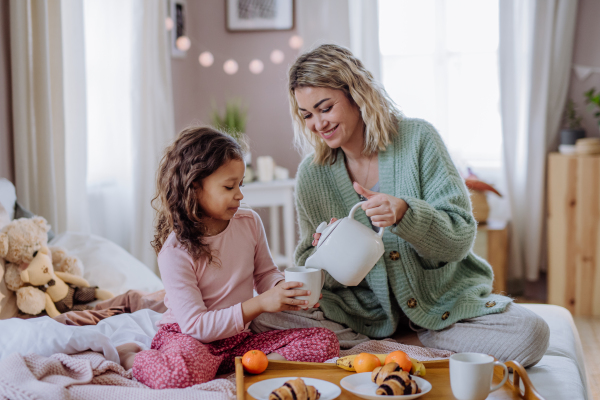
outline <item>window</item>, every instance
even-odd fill
[[[502,163],[502,141],[499,96],[498,67],[499,19],[498,0],[379,0],[379,10],[382,80],[387,92],[407,117],[422,118],[432,123],[439,131],[454,159],[466,164],[477,170],[500,171]]]

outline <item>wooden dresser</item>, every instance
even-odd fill
[[[550,153],[548,161],[547,189],[548,223],[548,303],[565,307],[575,315],[600,316],[600,155],[564,155],[557,153]]]

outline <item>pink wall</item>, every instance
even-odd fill
[[[600,1],[596,0],[579,0],[577,23],[575,38],[575,45],[573,57],[573,63],[585,66],[600,68]],[[587,109],[583,95],[583,93],[593,87],[600,90],[600,73],[593,73],[583,81],[578,78],[572,70],[569,92],[569,96],[575,101],[579,113],[583,118],[583,126],[588,137],[596,137],[600,136],[598,125],[598,120],[593,116],[593,112]]]
[[[10,62],[9,0],[0,0],[0,177],[4,177],[14,182],[14,167],[12,117],[11,69]]]
[[[254,163],[257,156],[268,155],[272,156],[277,164],[290,169],[290,176],[294,176],[301,158],[294,149],[292,143],[293,134],[286,92],[287,69],[299,53],[289,47],[288,40],[296,31],[276,31],[241,33],[227,32],[225,24],[225,1],[187,1],[187,8],[186,34],[191,38],[191,46],[185,59],[172,58],[172,68],[176,131],[180,130],[191,123],[210,123],[211,99],[214,99],[219,107],[224,107],[225,100],[232,96],[240,96],[248,104],[248,118],[247,129]],[[199,53],[207,50],[214,54],[215,62],[210,68],[201,67],[198,61]],[[236,75],[227,75],[223,70],[223,63],[230,58],[235,59],[240,67]],[[255,75],[249,71],[248,65],[253,58],[259,58],[266,66],[261,74]],[[273,49],[279,49],[285,53],[285,61],[278,65],[272,63],[269,58]]]

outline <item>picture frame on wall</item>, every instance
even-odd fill
[[[186,11],[187,7],[186,0],[169,0],[169,17],[171,18],[172,24],[170,31],[171,56],[177,58],[184,58],[187,52],[179,49],[176,44],[178,38],[186,35]]]
[[[280,30],[292,30],[294,27],[294,0],[226,0],[226,27],[228,31],[233,32],[263,31]]]

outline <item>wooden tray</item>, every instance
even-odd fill
[[[235,363],[236,373],[237,400],[256,400],[246,392],[248,387],[254,383],[267,379],[283,377],[307,377],[325,380],[339,385],[341,379],[353,373],[342,369],[333,364],[278,361],[270,360],[267,370],[260,374],[256,375],[249,374],[244,372],[240,357],[236,357]],[[513,379],[509,378],[505,385],[489,395],[487,399],[508,399],[545,400],[534,388],[524,368],[517,362],[509,361],[504,364],[513,369]],[[436,361],[425,361],[426,371],[426,376],[422,378],[427,380],[432,384],[433,390],[419,398],[424,400],[447,399],[454,399],[450,388],[449,359]],[[363,400],[340,386],[342,390],[339,400]],[[503,370],[500,366],[494,369],[494,384],[499,383],[502,378]],[[525,388],[522,394],[519,388],[520,380]]]

